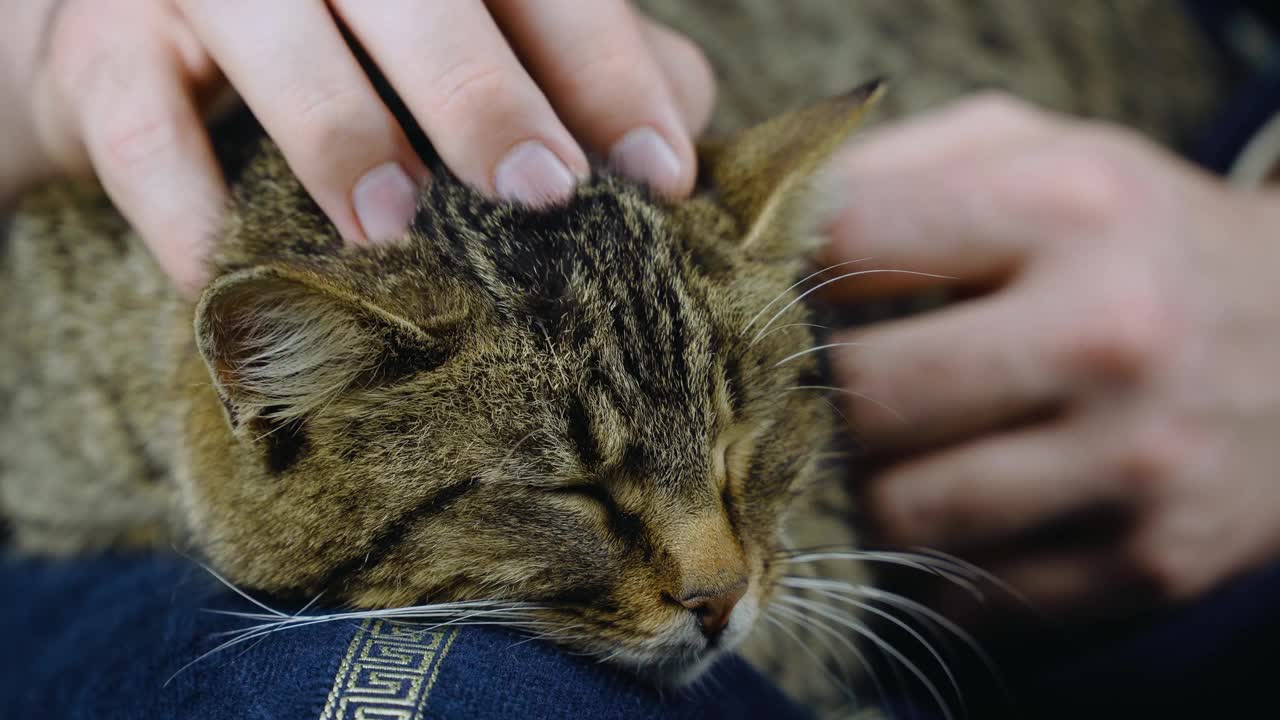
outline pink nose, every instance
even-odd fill
[[[715,594],[693,594],[679,600],[680,604],[695,614],[699,621],[703,635],[710,640],[716,639],[728,624],[733,610],[746,591],[746,584],[743,583],[726,592]]]

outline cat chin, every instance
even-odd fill
[[[706,650],[695,657],[679,663],[662,664],[646,673],[656,686],[676,689],[683,689],[692,686],[704,677],[721,658],[732,653],[733,648],[737,643],[721,644]]]
[[[758,598],[753,593],[746,596],[735,610],[728,626],[718,641],[695,652],[689,653],[642,658],[619,654],[616,660],[656,686],[678,689],[693,685],[711,669],[716,662],[739,646],[753,628],[758,615]]]
[[[615,650],[609,663],[620,668],[656,687],[678,689],[688,686],[695,682],[718,660],[733,650],[729,645],[719,644],[695,650],[687,646],[677,650],[640,652]]]

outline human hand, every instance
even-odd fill
[[[839,158],[831,171],[849,205],[832,222],[828,262],[874,257],[866,266],[954,276],[977,296],[928,313],[837,334],[833,341],[859,344],[835,350],[832,363],[839,384],[851,393],[844,406],[855,438],[886,461],[866,484],[868,511],[889,543],[953,550],[977,558],[1043,610],[1066,613],[1131,611],[1192,597],[1280,553],[1280,198],[1264,192],[1233,191],[1126,131],[1049,115],[1003,97],[985,97],[869,135]],[[835,283],[841,301],[853,301],[945,282],[918,275],[879,273]],[[1125,520],[1096,537],[1073,536],[1060,523],[1100,509]]]
[[[362,3],[346,0],[276,3],[187,0],[47,0],[12,4],[0,35],[0,69],[24,110],[5,129],[29,133],[30,154],[20,173],[97,172],[111,198],[139,232],[180,289],[192,295],[205,283],[201,259],[227,195],[200,117],[227,78],[279,145],[294,172],[346,239],[358,244],[394,237],[404,230],[427,172],[340,35],[339,21],[349,28],[387,77],[448,166],[464,181],[491,195],[536,204],[564,199],[589,169],[583,148],[601,153],[621,171],[671,195],[686,194],[694,183],[695,161],[690,137],[707,123],[714,88],[707,62],[688,40],[636,15],[623,0],[581,3],[568,0]]]

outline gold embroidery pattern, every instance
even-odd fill
[[[353,638],[339,667],[319,720],[422,720],[428,696],[437,678],[440,666],[459,630],[455,628],[431,630],[375,619],[366,619]]]

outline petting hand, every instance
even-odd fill
[[[1280,198],[1265,192],[1234,191],[1126,131],[1045,114],[1010,99],[987,96],[869,135],[838,158],[831,171],[848,205],[830,226],[829,263],[872,257],[864,266],[950,275],[975,296],[929,313],[841,333],[834,340],[859,344],[838,349],[832,360],[854,436],[886,461],[867,483],[868,510],[889,542],[967,552],[1045,609],[1062,612],[1120,610],[1119,604],[1153,604],[1189,598],[1280,553]],[[947,282],[917,275],[881,273],[835,283],[845,302]],[[1065,518],[1104,508],[1119,510],[1127,522],[1093,543],[1056,529]]]
[[[427,172],[340,35],[339,22],[346,26],[376,62],[450,168],[463,180],[489,194],[532,204],[564,199],[589,169],[583,147],[607,157],[619,170],[673,196],[688,193],[695,178],[695,159],[690,137],[707,123],[714,88],[707,62],[689,41],[636,15],[625,1],[499,0],[442,3],[419,0],[367,3],[344,0],[264,3],[241,0],[35,0],[8,5],[0,36],[0,99],[14,167],[0,167],[0,190],[11,191],[53,172],[97,172],[107,191],[181,289],[192,295],[205,281],[200,261],[227,195],[202,124],[202,114],[228,79],[281,148],[291,167],[344,237],[357,244],[391,238],[404,230]]]

